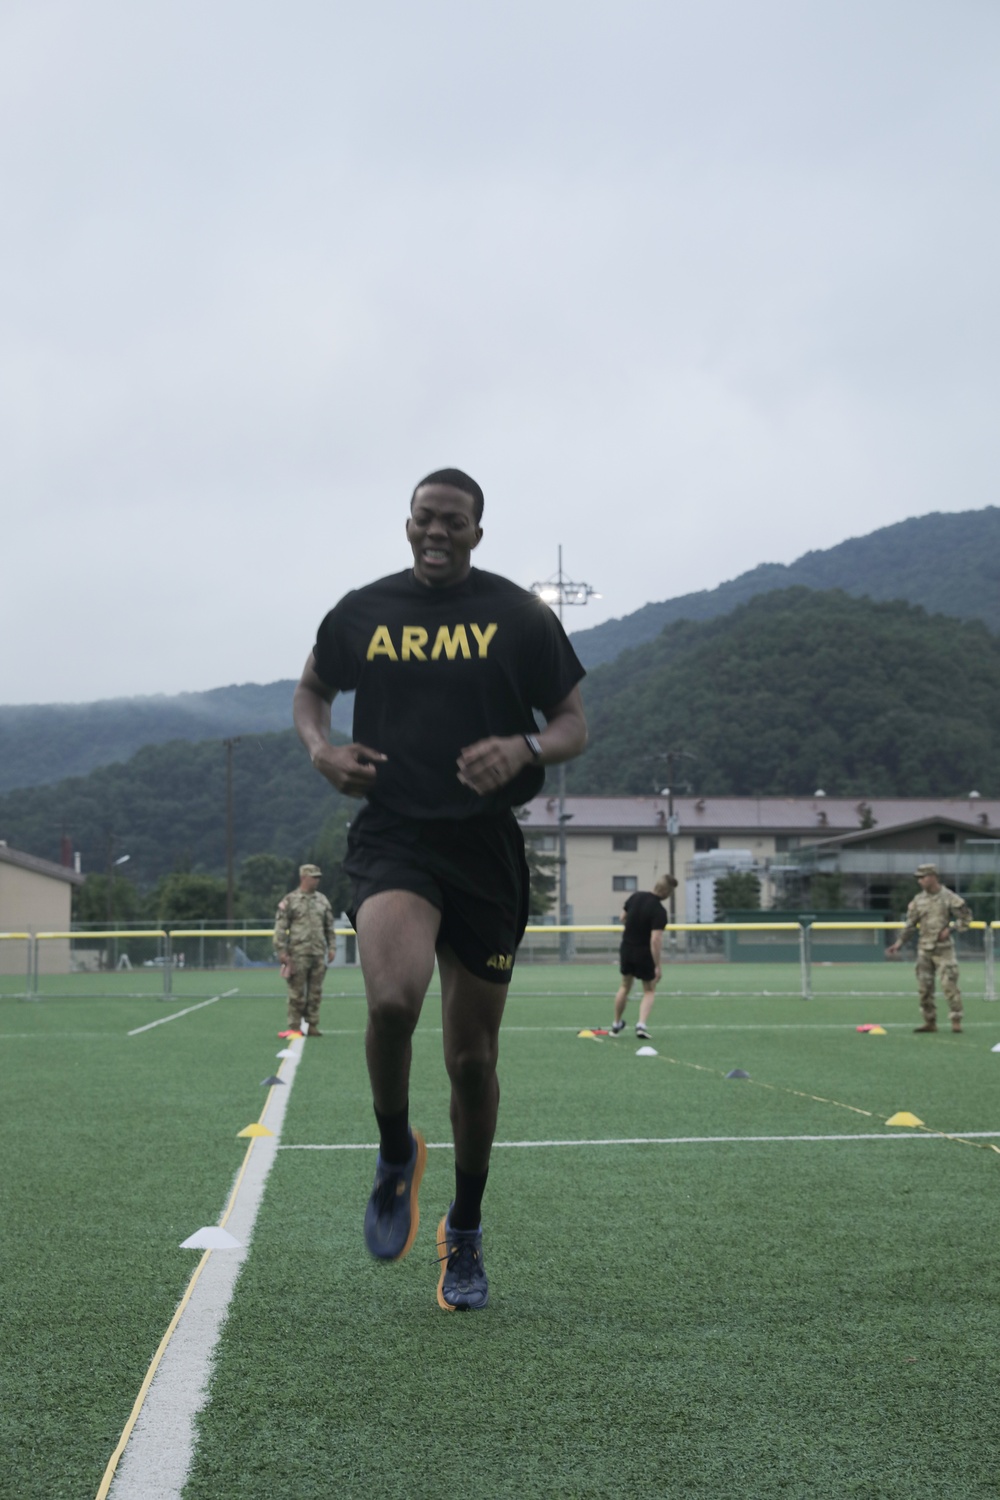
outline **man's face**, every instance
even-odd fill
[[[930,894],[935,894],[940,888],[940,881],[936,875],[925,875],[918,877],[918,882],[923,890]]]
[[[300,886],[302,890],[308,893],[314,891],[318,888],[320,881],[320,877],[313,875],[305,875],[300,878]]]
[[[473,497],[448,485],[423,485],[414,496],[406,528],[414,559],[414,574],[420,582],[433,587],[455,584],[467,577],[471,567],[470,554],[482,537],[482,529],[476,524]]]

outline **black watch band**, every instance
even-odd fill
[[[535,759],[540,761],[542,754],[542,748],[539,740],[535,735],[525,732],[523,737]]]

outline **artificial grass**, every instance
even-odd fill
[[[329,1167],[292,1152],[282,1160],[224,1338],[186,1500],[236,1493],[281,1497],[491,1495],[985,1495],[994,1493],[992,1388],[998,1317],[991,1288],[995,1213],[981,1187],[984,1162],[963,1154],[957,1174],[946,1143],[923,1147],[827,1145],[788,1157],[787,1147],[726,1148],[712,1157],[644,1152],[637,1172],[612,1148],[554,1161],[540,1152],[509,1153],[494,1169],[486,1228],[492,1304],[481,1317],[443,1316],[435,1305],[430,1225],[405,1264],[382,1268],[364,1257],[357,1225],[369,1175],[353,1156]],[[425,1183],[428,1205],[448,1196],[447,1166],[441,1161]],[[887,1192],[886,1162],[903,1166],[910,1181]],[[299,1264],[302,1280],[289,1286],[289,1267]],[[957,1202],[974,1205],[956,1223]]]
[[[237,1015],[207,1009],[181,1023],[128,1039],[126,1029],[164,1015],[144,1001],[123,1010],[121,1003],[74,1001],[21,1006],[4,1010],[0,1072],[5,1108],[4,1214],[0,1220],[4,1294],[0,1308],[0,1441],[5,1463],[0,1490],[24,1500],[93,1494],[162,1335],[197,1262],[197,1254],[177,1248],[201,1224],[216,1223],[246,1148],[235,1132],[260,1114],[265,1091],[260,1088],[260,1038],[241,1031]]]
[[[659,999],[652,1019],[657,1058],[638,1058],[631,1030],[615,1041],[578,1041],[576,1030],[608,1020],[615,973],[590,966],[517,971],[501,1046],[501,1142],[732,1135],[739,1143],[497,1149],[484,1212],[492,1305],[481,1315],[443,1315],[435,1304],[434,1228],[451,1195],[451,1151],[430,1152],[417,1245],[401,1266],[376,1266],[364,1253],[359,1226],[374,1164],[370,1152],[281,1150],[221,1343],[187,1497],[478,1494],[996,1496],[994,1387],[997,1152],[943,1141],[749,1142],[748,1135],[871,1134],[897,1109],[910,1109],[935,1130],[998,1128],[1000,1010],[970,1003],[967,1034],[913,1037],[913,996],[881,1003],[877,1016],[846,1000]],[[126,1041],[125,1030],[171,1013],[160,1001],[95,1000],[2,1006],[0,1068],[8,1111],[2,1370],[5,1491],[30,1498],[94,1494],[154,1350],[198,1257],[176,1247],[198,1225],[217,1221],[244,1149],[235,1132],[260,1113],[284,1009],[278,1001],[240,994]],[[306,1047],[282,1132],[285,1147],[362,1142],[375,1138],[363,1058],[360,977],[351,975],[324,1000],[324,1040]],[[414,1044],[413,1117],[433,1142],[450,1140],[437,1002],[431,995]],[[889,1026],[887,1037],[859,1036],[853,1026],[876,1019]]]
[[[981,1148],[923,1141],[498,1149],[485,1208],[492,1306],[482,1315],[444,1316],[434,1302],[433,1228],[451,1193],[450,1153],[432,1153],[422,1194],[425,1224],[407,1263],[384,1268],[366,1259],[359,1233],[372,1162],[356,1153],[282,1152],[221,1349],[186,1500],[239,1491],[305,1500],[326,1495],[753,1496],[808,1494],[897,1496],[995,1495],[991,1386],[999,1318],[992,1293],[998,1159]],[[964,1128],[989,1128],[997,1059],[961,1038],[869,1038],[847,1029],[797,1030],[801,1014],[771,1007],[773,1030],[716,1030],[657,1035],[660,1058],[636,1059],[634,1041],[579,1042],[572,1025],[595,1019],[575,1001],[545,1008],[540,1031],[514,1030],[532,1012],[514,995],[502,1051],[502,1140],[691,1134],[870,1133],[917,1095],[953,1117],[961,1095]],[[370,1136],[358,1040],[345,1038],[335,1051],[309,1054],[286,1120],[285,1143],[356,1141]],[[448,1139],[439,1037],[429,1008],[414,1048],[414,1114],[432,1139]],[[822,1084],[871,1117],[802,1095]],[[724,1079],[736,1062],[751,1064],[748,1084]],[[286,1284],[297,1255],[304,1257],[297,1287]],[[719,1026],[732,1014],[711,1003]]]

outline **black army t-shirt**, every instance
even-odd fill
[[[545,778],[541,766],[529,765],[497,793],[480,796],[457,780],[457,762],[461,750],[484,738],[530,732],[538,728],[532,710],[551,711],[586,674],[556,617],[539,598],[500,576],[473,568],[466,579],[452,587],[434,588],[420,583],[409,569],[348,593],[320,623],[315,649],[316,672],[325,684],[338,691],[356,690],[353,731],[355,741],[386,754],[368,800],[400,815],[419,818],[464,818],[502,811],[537,796]]]
[[[659,899],[651,892],[639,891],[630,895],[623,908],[626,918],[622,942],[630,948],[648,948],[653,930],[664,930],[668,920],[667,911]]]

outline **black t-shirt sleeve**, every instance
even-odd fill
[[[654,904],[650,912],[650,925],[652,931],[665,929],[668,922],[668,914],[666,910],[658,899],[653,897]]]
[[[531,601],[527,606],[530,613],[530,666],[526,686],[532,707],[539,709],[546,715],[579,683],[586,674],[558,618],[548,606],[541,601]]]
[[[317,674],[326,685],[340,692],[352,691],[357,687],[359,661],[356,652],[351,651],[345,616],[345,609],[356,590],[342,598],[324,618],[319,627],[314,648],[314,661]]]

